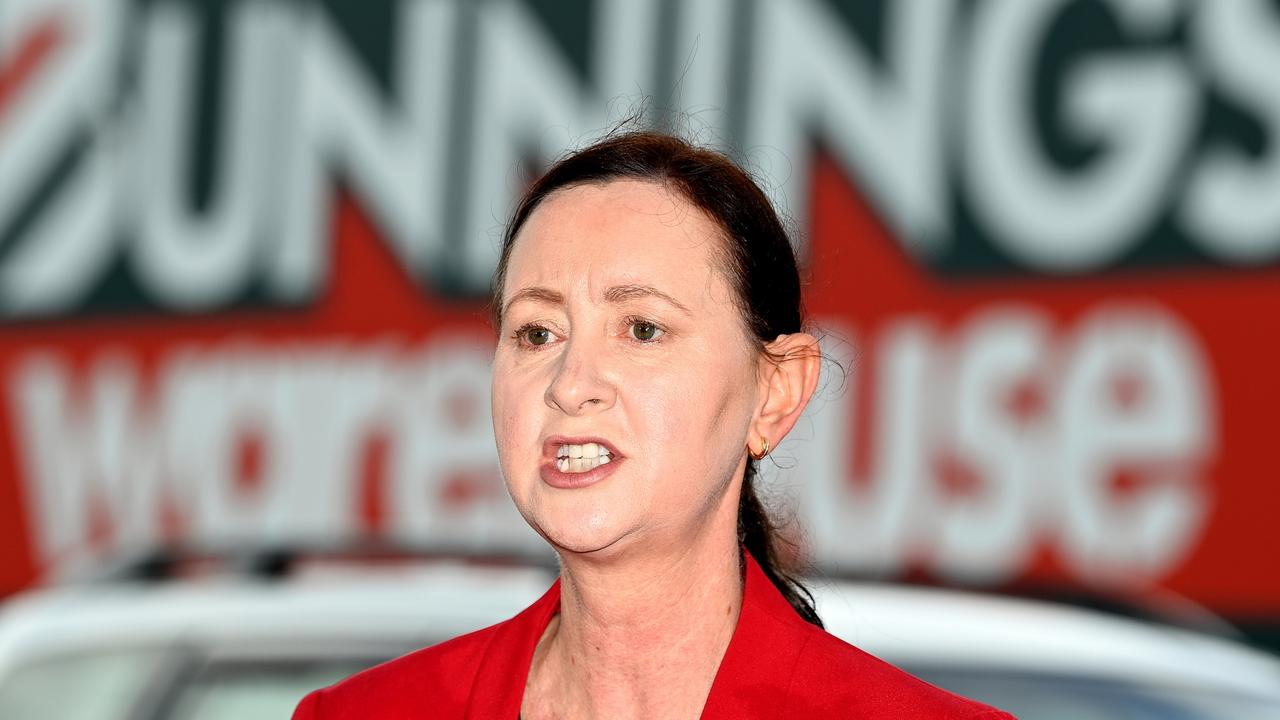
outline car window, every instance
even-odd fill
[[[165,720],[276,720],[290,717],[294,708],[304,695],[312,690],[328,685],[386,658],[363,658],[308,662],[212,662],[185,680],[162,715]]]
[[[39,718],[43,720],[101,720],[130,717],[136,705],[168,660],[168,654],[162,649],[120,650],[45,658],[29,662],[17,667],[0,680],[0,718]]]
[[[1021,720],[1229,720],[1279,718],[1280,696],[1275,688],[1257,695],[1234,694],[1178,687],[1167,687],[1108,679],[1011,672],[996,670],[933,670],[916,668],[913,673],[935,685],[1009,711]]]

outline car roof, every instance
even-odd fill
[[[445,563],[426,568],[305,573],[284,583],[235,576],[189,581],[92,583],[22,593],[0,608],[0,675],[11,658],[69,653],[87,649],[185,644],[244,654],[309,654],[333,647],[333,652],[349,654],[353,645],[390,648],[434,642],[509,618],[546,591],[553,578],[544,568],[491,568]]]
[[[814,589],[819,612],[830,632],[866,651],[912,667],[997,669],[1015,673],[1043,673],[1124,680],[1161,686],[1173,686],[1280,695],[1280,659],[1225,637],[1044,601],[979,594],[971,592],[870,583],[833,583]]]
[[[315,569],[275,582],[233,576],[189,581],[96,583],[34,591],[12,599],[0,609],[0,677],[19,659],[111,648],[190,644],[216,655],[246,657],[389,656],[477,629],[512,616],[544,593],[555,577],[549,568],[492,567],[446,562],[423,567]],[[910,668],[990,670],[1090,677],[1280,696],[1280,660],[1229,639],[1047,602],[871,582],[828,581],[813,584],[815,599],[828,631],[866,651]]]

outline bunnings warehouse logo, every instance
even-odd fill
[[[1020,273],[1074,274],[1137,266],[1271,264],[1280,250],[1280,93],[1280,14],[1265,0],[1192,3],[1063,0],[846,2],[827,1],[666,3],[659,0],[518,0],[331,3],[28,1],[0,5],[0,314],[12,318],[149,310],[203,312],[248,304],[305,305],[322,293],[331,275],[334,196],[347,191],[367,211],[399,265],[425,289],[464,296],[483,294],[496,257],[497,229],[522,181],[514,168],[539,165],[604,128],[638,96],[653,97],[658,124],[676,118],[699,138],[731,147],[769,179],[789,214],[804,228],[813,146],[829,151],[916,260],[944,275]]]

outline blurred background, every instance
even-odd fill
[[[724,150],[756,174],[790,221],[807,278],[807,307],[835,365],[807,417],[765,466],[764,490],[792,526],[816,575],[833,588],[849,578],[1043,597],[1207,627],[1238,645],[1280,649],[1278,409],[1280,376],[1280,3],[1269,0],[377,0],[0,0],[0,598],[0,717],[87,717],[252,717],[252,697],[227,716],[95,709],[48,714],[68,676],[122,697],[176,662],[166,653],[198,623],[188,618],[155,630],[152,645],[107,638],[90,653],[73,642],[114,626],[141,640],[145,621],[188,612],[222,621],[207,637],[280,628],[294,605],[255,614],[218,596],[244,577],[276,601],[305,587],[347,588],[327,615],[291,635],[297,691],[391,653],[393,628],[366,653],[353,636],[310,654],[298,650],[386,582],[417,611],[480,613],[419,628],[403,645],[503,619],[550,584],[555,560],[510,505],[497,466],[488,397],[493,338],[485,308],[503,222],[521,188],[553,159],[629,118]],[[1280,717],[1276,709],[1084,715],[1073,689],[1061,717]],[[479,591],[516,584],[490,605],[452,591],[437,606],[423,600],[443,581]],[[250,679],[271,648],[238,659]],[[1020,633],[1048,644],[1052,619]],[[311,676],[316,657],[343,661]]]

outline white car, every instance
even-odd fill
[[[1280,659],[1224,637],[1053,603],[942,590],[866,584],[836,584],[817,593],[820,614],[830,632],[935,684],[1004,709],[1024,720],[1280,720]]]
[[[540,596],[554,579],[554,569],[454,561],[412,565],[400,561],[357,567],[313,562],[276,581],[221,574],[159,582],[105,582],[29,592],[0,606],[0,718],[7,720],[246,720],[286,718],[303,694],[378,661],[508,618]],[[903,586],[837,582],[817,585],[815,594],[829,631],[938,685],[1009,710],[1024,720],[1093,719],[1264,720],[1280,717],[1280,660],[1228,639],[1047,603]]]

